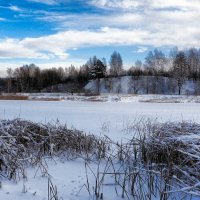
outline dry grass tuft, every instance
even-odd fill
[[[29,121],[25,121],[18,119],[13,120],[6,120],[0,121],[0,173],[5,177],[11,179],[16,179],[18,174],[22,174],[22,172],[26,167],[36,165],[36,166],[41,165],[42,159],[46,156],[50,157],[57,156],[63,156],[67,159],[74,159],[80,157],[86,159],[92,159],[97,158],[104,157],[108,147],[106,143],[103,139],[95,137],[94,135],[87,135],[80,131],[76,130],[71,130],[67,128],[67,126],[60,125],[58,122],[54,124],[50,123],[46,124],[34,123]]]
[[[28,100],[28,96],[14,95],[0,95],[0,100]]]
[[[104,196],[103,192],[106,184],[106,178],[113,182],[117,196],[120,194],[122,198],[142,200],[143,199],[177,200],[182,199],[189,199],[195,196],[200,197],[200,125],[198,124],[186,122],[178,123],[166,123],[162,124],[143,119],[137,121],[137,123],[133,124],[129,128],[134,131],[135,137],[126,143],[117,143],[110,141],[112,144],[112,152],[101,162],[104,163],[106,162],[105,167],[101,172],[99,163],[97,168],[97,172],[93,171],[95,181],[95,185],[90,185],[88,180],[85,186],[91,195],[92,188],[95,188],[93,195],[100,199],[100,196]],[[86,171],[91,170],[89,167]]]
[[[29,98],[29,100],[34,101],[61,101],[65,99],[61,98],[56,98],[46,97],[36,98],[33,97]]]
[[[199,175],[200,167],[200,125],[195,123],[184,122],[180,123],[172,123],[158,124],[150,136],[143,141],[143,146],[144,150],[143,157],[143,161],[146,163],[155,163],[163,168],[165,168],[166,172],[170,178],[175,177],[179,180],[186,185],[192,186],[197,184],[200,180],[200,173]],[[198,189],[198,187],[195,188]]]

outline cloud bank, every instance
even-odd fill
[[[200,10],[200,0],[141,0],[90,0],[86,3],[102,10],[102,12],[96,13],[74,13],[39,11],[35,12],[34,19],[40,21],[54,24],[54,29],[56,33],[38,37],[26,37],[21,39],[15,38],[5,38],[0,40],[0,58],[24,58],[47,59],[52,59],[56,58],[62,60],[67,59],[69,55],[69,50],[86,47],[111,46],[135,46],[139,48],[138,54],[147,50],[139,47],[143,46],[161,47],[165,46],[194,47],[199,47],[200,39],[200,30],[199,26]],[[51,7],[58,4],[62,1],[56,0],[27,0],[32,2],[45,4]],[[20,12],[20,7],[12,5],[9,10]],[[1,22],[5,18],[0,18]],[[35,13],[40,13],[39,15]]]

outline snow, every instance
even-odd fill
[[[85,171],[84,162],[81,160],[62,162],[59,160],[53,161],[47,160],[48,168],[48,172],[52,178],[52,182],[57,186],[59,194],[65,199],[77,199],[77,195],[79,191],[85,182],[85,177],[84,173]],[[40,170],[36,175],[37,168],[29,168],[27,173],[28,179],[25,183],[25,187],[27,192],[23,193],[23,181],[16,183],[8,181],[3,182],[2,187],[0,190],[0,199],[5,200],[19,200],[24,199],[24,200],[28,199],[39,200],[47,200],[48,194],[48,177],[43,176]]]
[[[86,200],[94,198],[89,198],[89,194],[84,185],[87,181],[85,173],[85,165],[84,161],[80,159],[69,161],[62,162],[62,160],[57,159],[54,161],[47,159],[48,171],[51,178],[52,183],[57,187],[58,191],[58,196],[63,198],[65,200]],[[27,172],[28,180],[23,183],[23,181],[16,183],[8,181],[3,182],[2,187],[0,190],[0,199],[5,200],[25,200],[29,199],[34,200],[48,200],[48,177],[43,175],[40,170],[36,175],[37,168],[29,168]],[[121,200],[123,198],[117,196],[113,187],[114,181],[113,179],[106,175],[103,188],[104,190],[104,199],[106,200],[117,199]],[[95,174],[97,170],[97,163],[90,163],[91,172],[88,168],[88,174],[90,181],[91,192],[92,192],[92,188],[95,184],[95,180],[92,170]],[[100,171],[103,172],[104,170],[105,163],[102,163]],[[25,184],[26,193],[22,192]]]
[[[0,101],[0,119],[13,119],[17,117],[37,122],[46,122],[59,120],[62,123],[66,123],[69,128],[74,127],[87,133],[91,133],[97,135],[106,134],[113,139],[120,139],[127,136],[122,130],[129,125],[139,118],[145,117],[146,118],[155,118],[159,121],[163,122],[168,121],[177,121],[188,120],[198,122],[200,122],[200,104],[192,103],[186,103],[182,104],[170,103],[161,104],[157,103],[124,102],[90,102],[68,101],[21,101]],[[102,126],[106,126],[108,130],[103,132]]]
[[[147,101],[144,103],[140,102],[141,100],[158,99],[162,99],[161,96],[125,96],[109,95],[106,102],[76,101],[0,101],[0,119],[13,119],[17,117],[38,122],[46,122],[59,120],[62,123],[67,123],[69,128],[74,127],[83,131],[97,135],[103,135],[105,134],[116,141],[127,140],[125,139],[131,137],[130,133],[131,125],[140,118],[149,118],[156,119],[161,122],[172,121],[177,121],[188,120],[200,123],[200,104],[196,103],[193,101],[183,101],[183,103],[152,103]],[[47,159],[48,169],[52,181],[58,188],[59,197],[72,200],[84,200],[88,199],[88,193],[84,187],[82,187],[86,182],[84,162],[83,160],[79,159],[71,161],[64,161],[57,159],[54,161]],[[22,193],[23,185],[23,181],[16,183],[6,180],[2,180],[2,187],[0,190],[0,199],[5,200],[25,200],[29,199],[38,200],[47,200],[47,193],[48,179],[39,171],[34,178],[37,168],[29,168],[27,172],[29,180],[25,181],[26,193]],[[116,199],[115,193],[108,186],[105,188],[105,200]],[[116,102],[114,99],[119,98],[122,100]],[[91,164],[95,171],[96,164]],[[88,176],[92,179],[92,173]],[[110,180],[108,180],[108,184],[109,186]],[[192,99],[193,97],[188,97]]]

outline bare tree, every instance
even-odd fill
[[[178,87],[178,91],[179,95],[181,94],[181,90],[182,86],[186,79],[187,74],[186,70],[187,72],[187,63],[185,55],[186,54],[182,51],[180,51],[177,55],[174,61],[173,68],[173,75],[177,82]]]
[[[114,51],[111,56],[110,61],[110,75],[114,76],[118,76],[122,74],[123,68],[123,61],[121,56],[120,53],[119,53],[116,51]]]
[[[13,71],[11,68],[8,68],[7,71],[7,79],[8,77],[7,82],[7,91],[9,94],[12,87],[12,83]]]
[[[199,72],[200,58],[198,52],[198,50],[194,48],[189,49],[187,52],[186,50],[187,59],[188,67],[187,71],[188,75],[189,78],[193,78],[196,82],[198,77]]]
[[[161,50],[156,49],[152,52],[153,51],[149,51],[148,55],[146,56],[144,65],[145,67],[151,74],[156,75],[160,74],[160,73],[165,71],[165,67],[166,67],[168,61],[165,55]]]

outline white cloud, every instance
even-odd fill
[[[80,47],[96,46],[115,45],[121,45],[140,44],[148,35],[148,33],[140,30],[128,30],[114,29],[106,27],[98,31],[79,31],[73,30],[62,32],[52,35],[43,37],[35,38],[26,38],[21,40],[17,39],[7,39],[0,42],[0,58],[33,58],[50,59],[54,58],[65,59],[68,57],[68,53],[65,51],[72,49]]]
[[[71,65],[73,65],[78,68],[79,67],[88,60],[82,59],[78,60],[79,61],[75,60],[70,60],[63,62],[44,62],[46,63],[35,61],[34,63],[35,65],[40,67],[44,69],[47,68],[47,69],[49,68],[56,67],[54,68],[64,67],[62,68],[69,67]],[[6,74],[6,70],[4,69],[10,68],[14,69],[20,67],[24,65],[31,64],[33,63],[31,62],[27,62],[16,61],[12,62],[0,62],[0,71],[5,71]],[[1,76],[1,72],[0,74]]]
[[[45,13],[45,15],[41,17],[41,15],[38,19],[54,23],[56,23],[55,29],[59,31],[61,30],[72,29],[82,30],[95,29],[106,26],[113,28],[122,28],[126,30],[131,29],[140,29],[145,31],[162,33],[164,31],[173,32],[174,37],[183,30],[188,29],[193,29],[198,30],[199,24],[198,20],[200,17],[200,0],[179,0],[175,1],[169,0],[131,0],[131,2],[140,2],[140,5],[145,4],[142,10],[139,9],[134,12],[130,10],[113,12],[103,15],[99,14],[69,14],[71,15],[56,13]],[[97,1],[103,5],[107,3],[114,4],[117,2],[129,2],[129,0],[99,0]],[[157,9],[160,8],[167,8],[169,7],[172,9]],[[170,7],[177,7],[177,9],[173,9]]]
[[[55,0],[27,0],[32,2],[39,3],[49,5],[55,5],[59,3]]]
[[[99,44],[99,39],[97,38],[92,46],[99,45],[145,45],[149,45],[157,47],[168,45],[168,46],[191,47],[199,47],[200,40],[199,33],[200,35],[199,23],[198,19],[200,18],[200,0],[176,0],[178,1],[171,0],[167,1],[161,0],[131,0],[134,2],[140,2],[140,6],[146,2],[146,5],[142,11],[135,12],[129,11],[131,10],[116,12],[112,12],[106,15],[89,14],[71,15],[67,15],[55,13],[53,15],[46,13],[45,17],[40,18],[40,20],[52,21],[53,23],[57,22],[57,30],[63,30],[70,29],[77,30],[77,32],[81,34],[77,36],[77,45],[74,46],[78,48],[83,45],[82,42],[80,45],[79,41],[83,41],[87,42],[84,36],[85,29],[89,31],[88,35],[92,34],[99,37],[103,40],[101,44]],[[106,33],[110,39],[105,38],[105,31],[95,31],[94,29],[106,26],[104,27],[109,27],[111,34]],[[118,1],[105,0],[97,1],[103,5],[107,3],[116,3]],[[70,44],[76,44],[76,42],[70,40],[72,36],[68,36]],[[135,30],[139,30],[141,34],[135,34]],[[119,37],[115,41],[115,37],[119,31]],[[127,0],[117,0],[120,2],[127,2]],[[170,7],[171,9],[157,9],[160,8],[169,8]],[[91,45],[91,43],[87,44],[83,44],[85,46]],[[178,8],[173,10],[172,8],[176,7]],[[109,44],[108,41],[113,41]],[[80,30],[83,30],[83,35],[82,33]],[[144,38],[143,34],[146,34]],[[133,37],[135,38],[133,43]],[[91,41],[89,37],[88,41]],[[67,32],[69,35],[70,31]]]
[[[177,8],[184,10],[193,9],[197,9],[197,8],[199,9],[200,4],[199,0],[166,0],[168,1],[162,0],[152,0],[151,3],[151,5],[149,1],[149,3],[153,9],[154,8],[168,8],[172,7]]]
[[[9,6],[8,9],[9,9],[16,12],[21,12],[23,10],[17,6],[13,5]]]
[[[0,16],[0,21],[6,21],[6,19],[5,18],[1,18]]]
[[[57,59],[55,58],[64,59],[68,59],[68,53],[66,52],[75,48],[86,47],[102,46],[125,45],[130,45],[143,46],[148,45],[157,47],[166,46],[172,46],[177,45],[182,47],[186,47],[191,46],[198,47],[200,40],[200,29],[192,27],[184,29],[184,35],[182,31],[178,31],[174,34],[174,27],[179,26],[176,24],[169,28],[164,29],[164,25],[160,25],[157,29],[163,28],[163,30],[157,31],[155,28],[147,30],[143,29],[132,29],[124,30],[126,29],[113,28],[105,27],[97,31],[85,30],[82,31],[74,30],[59,32],[56,34],[51,35],[37,38],[25,38],[21,40],[8,39],[0,42],[0,58],[26,58],[49,59]],[[139,52],[147,50],[144,48],[139,48]]]
[[[65,59],[68,55],[65,51],[81,47],[85,47],[113,45],[121,45],[140,44],[148,35],[148,33],[140,30],[126,30],[116,29],[105,27],[100,30],[96,32],[97,31],[81,31],[73,30],[62,32],[52,35],[44,37],[36,38],[26,38],[20,41],[17,41],[17,45],[19,45],[27,49],[32,49],[33,53],[37,52],[39,55],[46,52],[48,58],[48,55],[52,55],[52,57],[58,57],[61,59]]]
[[[126,9],[135,8],[141,6],[143,2],[142,0],[138,1],[140,0],[92,0],[91,3],[96,6],[103,8],[122,8]]]
[[[12,11],[19,12],[23,11],[24,10],[15,5],[11,5],[9,6],[0,6],[0,8],[7,9]]]
[[[139,47],[138,48],[135,52],[134,50],[134,53],[143,53],[147,51],[149,49],[147,47],[141,46]]]
[[[21,44],[19,40],[13,39],[7,39],[3,41],[0,41],[0,58],[23,58],[43,58],[44,59],[48,58],[47,55],[40,53],[33,49],[25,47],[25,46]]]
[[[97,6],[115,8],[123,8],[129,10],[117,12],[108,12],[110,13],[105,15],[97,14],[70,14],[70,15],[51,12],[44,12],[42,17],[40,12],[40,18],[37,19],[55,23],[58,33],[36,38],[12,39],[12,38],[0,41],[0,58],[24,58],[57,59],[57,58],[65,60],[69,57],[67,51],[83,47],[105,46],[122,45],[133,45],[138,46],[138,54],[146,51],[145,46],[149,46],[159,47],[166,46],[193,47],[199,47],[200,39],[200,32],[198,19],[200,18],[200,0],[167,0],[97,0],[93,0],[92,3]],[[54,0],[46,0],[42,2],[51,5],[58,3]],[[134,8],[136,12],[133,12],[128,8]],[[28,0],[31,1],[39,2],[39,0]],[[165,9],[174,7],[178,9]]]
[[[154,9],[167,8],[171,8],[186,9],[197,8],[196,5],[200,6],[200,4],[199,0],[91,0],[90,3],[98,7],[105,8],[114,8],[127,9],[131,9],[136,8],[143,7],[143,9]]]
[[[39,17],[37,19],[58,24],[56,27],[57,30],[65,30],[66,28],[73,29],[89,29],[93,28],[106,26],[113,27],[132,27],[140,24],[143,18],[140,14],[136,13],[130,13],[110,14],[106,15],[94,14],[78,14],[80,15],[74,14],[70,14],[68,15],[56,13],[45,13],[45,16]]]

